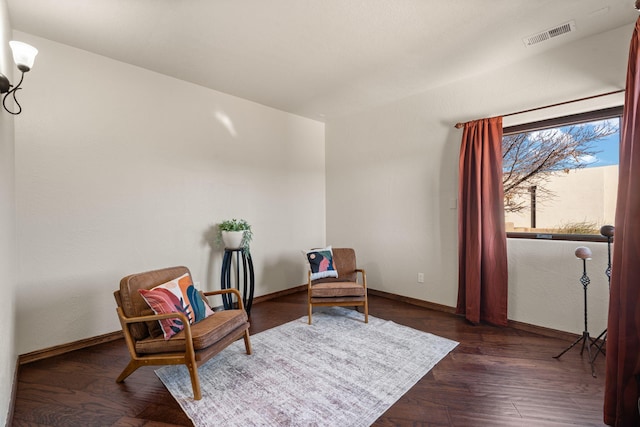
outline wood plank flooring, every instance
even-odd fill
[[[582,426],[601,426],[604,385],[604,358],[601,354],[595,361],[597,378],[592,378],[586,351],[582,357],[578,345],[558,359],[552,359],[572,342],[512,329],[487,326],[473,326],[456,316],[377,296],[370,296],[370,311],[371,315],[458,341],[460,345],[377,420],[374,426],[506,426],[541,427]],[[154,373],[152,367],[139,369],[122,384],[116,384],[115,379],[128,361],[128,353],[122,339],[20,366],[12,426],[144,426],[148,427],[187,426],[192,424]],[[298,293],[255,304],[251,310],[252,335],[306,315],[306,294]]]

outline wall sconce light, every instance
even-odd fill
[[[21,77],[19,82],[13,89],[7,77],[0,73],[0,94],[5,94],[3,98],[2,104],[5,110],[11,114],[16,115],[21,113],[22,109],[16,98],[16,94],[17,90],[21,89],[21,85],[24,77],[24,73],[28,72],[33,66],[38,50],[29,44],[17,41],[10,41],[9,44],[12,50],[14,61],[17,67],[21,72]],[[15,103],[19,107],[16,113],[7,108],[5,103],[8,95],[12,95]]]

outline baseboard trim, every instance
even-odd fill
[[[36,351],[24,354],[18,356],[17,365],[21,365],[59,355],[103,343],[117,340],[123,338],[123,331],[115,331],[110,333]],[[456,308],[449,306],[369,288],[367,293],[377,296],[406,303],[436,311],[452,314],[456,313]],[[580,335],[567,332],[521,322],[512,320],[508,320],[508,326],[514,329],[534,333],[553,338],[557,338],[568,341],[573,340]],[[304,291],[306,290],[307,284],[290,288],[254,298],[253,304],[257,304],[280,297]],[[15,377],[14,394],[17,386],[17,373],[18,369],[16,369]]]
[[[574,340],[581,335],[530,324],[518,321],[508,320],[508,326],[514,329],[533,333],[552,338],[556,338],[568,341]],[[456,308],[431,302],[408,297],[386,292],[372,289],[368,289],[369,294],[383,297],[389,299],[403,302],[422,307],[451,314],[456,314]]]
[[[574,340],[581,335],[568,332],[526,323],[512,320],[508,320],[508,326],[514,329],[529,332],[548,337],[552,338],[556,338],[568,341]]]
[[[92,337],[69,343],[51,347],[35,351],[18,356],[18,364],[21,365],[74,351],[103,343],[117,340],[123,338],[122,330],[113,332],[94,337]]]
[[[308,285],[304,284],[305,285],[300,285],[295,287],[280,291],[256,297],[253,300],[253,304],[256,304],[280,297],[300,292],[306,290]]]
[[[407,303],[413,305],[438,311],[453,314],[455,314],[456,308],[423,300],[399,295],[383,291],[373,289],[369,288],[368,291],[369,294],[374,295],[393,300]]]

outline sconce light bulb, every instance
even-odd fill
[[[13,56],[14,61],[19,70],[23,72],[28,72],[33,66],[38,50],[29,44],[17,41],[10,41],[9,43],[12,50]]]

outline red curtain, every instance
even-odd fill
[[[604,411],[604,422],[612,426],[640,426],[640,419],[638,406],[640,365],[640,104],[640,59],[637,54],[640,44],[640,19],[639,17],[631,41],[627,75],[620,150],[619,176],[615,224],[615,228],[606,350],[606,377]]]
[[[457,307],[457,313],[465,315],[466,319],[475,324],[482,321],[501,326],[507,325],[507,304],[508,286],[506,240],[503,205],[502,166],[502,116],[465,123],[464,127],[459,162],[459,213],[458,230],[459,252],[459,285]]]

